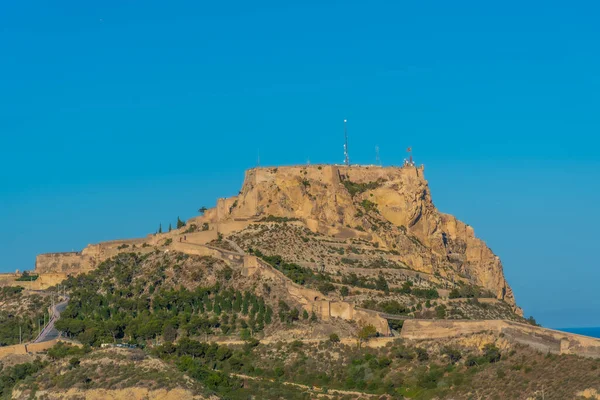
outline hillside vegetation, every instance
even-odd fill
[[[246,338],[257,335],[261,336],[302,325],[307,326],[318,323],[316,316],[303,311],[285,291],[271,283],[241,278],[239,269],[233,269],[220,260],[208,257],[189,256],[184,254],[156,252],[143,255],[131,253],[122,254],[103,263],[95,271],[67,279],[64,284],[71,294],[71,301],[56,326],[68,336],[90,345],[97,346],[103,343],[129,342],[144,346],[149,342],[174,341],[181,337],[216,338]]]
[[[20,339],[24,342],[30,341],[37,336],[39,329],[39,325],[43,325],[44,313],[48,319],[47,309],[50,305],[50,300],[48,296],[26,291],[21,287],[12,287],[0,287],[0,346],[4,346],[18,344]]]

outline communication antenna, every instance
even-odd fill
[[[381,162],[379,152],[379,146],[375,146],[376,158],[376,164],[380,166],[381,166]]]
[[[350,166],[350,162],[348,150],[348,144],[347,125],[347,121],[348,120],[344,119],[344,133],[345,137],[344,152],[344,162],[346,166]]]

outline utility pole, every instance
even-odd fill
[[[345,136],[344,153],[344,162],[346,166],[350,166],[350,162],[348,150],[348,144],[347,125],[347,121],[348,120],[344,119],[344,132]]]

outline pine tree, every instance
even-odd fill
[[[266,310],[265,316],[265,320],[264,318],[266,324],[270,324],[272,322],[272,318],[273,310],[268,306]]]
[[[186,225],[185,222],[182,221],[179,217],[178,215],[177,220],[177,229],[184,227]]]
[[[172,231],[172,227],[170,222],[169,225],[168,232],[171,232]]]
[[[307,310],[303,310],[303,319],[305,319],[305,320],[309,318],[309,314],[308,314]]]
[[[162,233],[162,224],[159,224],[158,234],[159,232],[159,234]]]
[[[244,315],[248,315],[249,301],[249,295],[247,291],[243,299],[242,308],[242,312]]]
[[[241,311],[242,303],[242,294],[238,291],[236,291],[235,295],[235,299],[233,303],[233,310],[237,313],[239,313]]]

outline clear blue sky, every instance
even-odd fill
[[[600,326],[598,239],[600,192],[600,113],[600,31],[598,2],[484,2],[378,1],[226,2],[96,1],[23,1],[0,3],[0,271],[33,268],[36,253],[80,249],[92,242],[145,235],[180,218],[190,218],[201,205],[212,206],[216,198],[237,194],[245,169],[255,165],[258,148],[263,165],[342,161],[342,119],[349,119],[351,159],[358,163],[373,163],[377,144],[384,164],[400,164],[407,146],[413,146],[417,162],[424,163],[436,206],[474,226],[476,231],[501,258],[519,304],[547,327]]]

